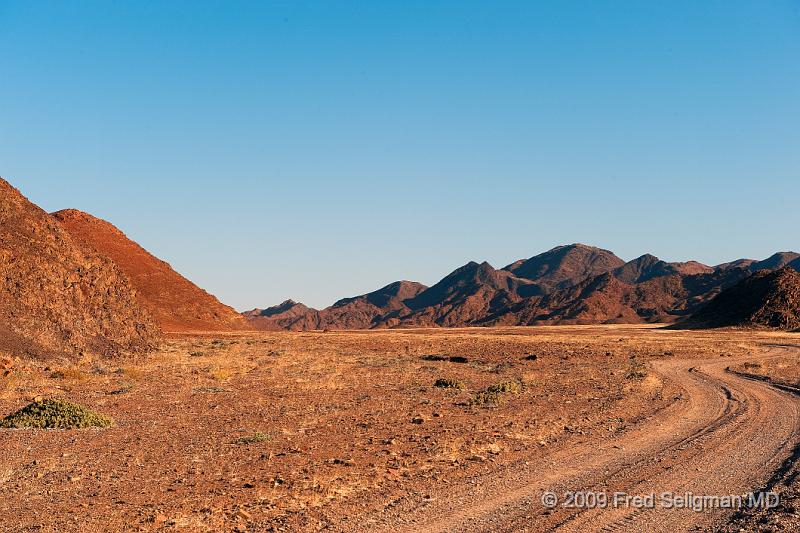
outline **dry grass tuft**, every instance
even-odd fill
[[[235,373],[233,369],[229,367],[217,366],[209,370],[209,375],[213,378],[218,381],[226,381],[232,377]]]
[[[498,405],[504,401],[504,395],[509,394],[520,394],[524,389],[524,384],[518,380],[514,380],[492,385],[477,393],[475,395],[470,402],[471,405],[484,405],[489,404]]]
[[[53,379],[56,379],[72,381],[81,381],[87,379],[87,374],[77,368],[73,367],[66,367],[68,368],[58,369],[52,372],[49,376]]]
[[[116,373],[122,375],[127,378],[136,381],[143,379],[147,375],[144,371],[138,368],[132,367],[122,367],[117,370]]]
[[[257,432],[250,435],[243,436],[235,440],[235,444],[252,444],[264,442],[271,440],[272,436],[268,434],[260,432]]]
[[[464,383],[459,380],[455,379],[447,378],[438,378],[434,384],[434,387],[441,388],[452,389],[456,389],[460,390],[465,388]]]
[[[629,362],[629,366],[628,370],[626,374],[626,378],[630,380],[644,380],[648,375],[646,364],[635,356],[630,356]]]

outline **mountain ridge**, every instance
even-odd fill
[[[616,323],[672,323],[686,319],[722,292],[754,273],[778,264],[800,269],[800,253],[780,252],[760,261],[743,259],[711,267],[696,261],[666,262],[651,254],[646,254],[627,262],[605,249],[583,244],[573,244],[557,247],[497,270],[487,262],[471,261],[451,272],[435,284],[412,297],[402,300],[389,312],[372,312],[367,318],[351,316],[342,305],[363,297],[346,298],[321,311],[309,309],[302,321],[296,314],[292,316],[291,329],[311,328],[344,329],[359,329],[389,327],[445,327],[511,325]]]

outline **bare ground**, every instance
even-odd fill
[[[112,416],[117,424],[112,429],[72,431],[0,430],[0,529],[22,531],[142,531],[179,529],[185,531],[332,531],[412,530],[421,531],[592,530],[670,531],[724,526],[732,513],[624,509],[583,511],[559,508],[548,512],[540,503],[542,490],[618,490],[633,494],[664,491],[733,494],[765,486],[790,455],[798,437],[800,411],[796,397],[763,382],[725,371],[744,363],[768,365],[793,358],[796,335],[740,332],[677,332],[646,327],[608,326],[305,333],[284,332],[172,338],[159,354],[139,361],[84,360],[80,364],[19,362],[0,390],[0,414],[10,413],[37,396],[65,397]],[[448,379],[464,388],[435,388],[437,379]],[[504,383],[508,392],[479,394]]]

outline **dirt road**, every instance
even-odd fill
[[[489,476],[432,496],[427,504],[406,515],[371,522],[367,529],[407,530],[425,532],[452,531],[678,531],[715,526],[725,521],[731,512],[719,509],[695,510],[664,508],[661,493],[705,495],[735,495],[758,489],[790,454],[800,437],[800,399],[763,383],[746,379],[727,372],[726,367],[739,361],[735,357],[716,360],[666,359],[653,363],[653,370],[679,390],[673,403],[653,416],[614,438],[581,442],[574,446],[554,452],[546,463],[528,464],[521,462],[509,465]],[[658,499],[654,507],[642,508],[620,501],[603,509],[563,508],[563,498],[566,491],[594,491],[609,494],[620,492],[633,496],[655,494]],[[749,356],[748,361],[764,360],[800,350],[794,346],[774,346],[763,353]],[[551,491],[562,501],[549,511],[541,504],[544,491]]]

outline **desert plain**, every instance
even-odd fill
[[[19,531],[560,531],[613,530],[641,531],[790,529],[800,522],[792,481],[800,428],[800,401],[792,390],[800,380],[796,357],[800,342],[797,334],[747,330],[672,330],[650,325],[607,325],[347,331],[191,333],[169,335],[155,354],[122,358],[18,360],[13,372],[0,380],[0,415],[12,413],[39,397],[68,399],[113,418],[113,426],[101,430],[0,430],[0,529]],[[541,503],[544,492],[595,491],[641,494],[667,491],[703,494],[737,494],[769,488],[783,494],[780,506],[765,513],[710,509],[705,511],[623,508],[607,509],[548,508]]]

